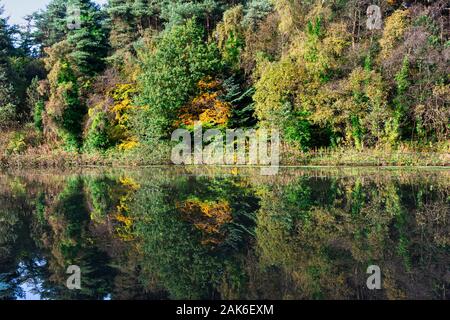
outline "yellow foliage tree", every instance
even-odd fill
[[[381,47],[380,58],[385,59],[389,56],[395,45],[397,41],[401,39],[407,27],[408,23],[409,10],[397,10],[386,19],[382,37],[379,42]]]
[[[228,103],[220,100],[219,98],[222,92],[221,86],[220,82],[211,78],[207,78],[200,81],[197,86],[200,92],[200,94],[196,97],[187,105],[180,109],[180,113],[179,120],[174,123],[175,127],[183,126],[192,127],[196,121],[201,121],[203,126],[209,127],[213,127],[217,126],[222,127],[226,127],[231,113],[231,105]]]
[[[113,133],[112,131],[113,140],[119,141],[118,148],[123,151],[132,149],[138,145],[138,138],[131,133],[130,126],[130,112],[137,107],[133,105],[133,97],[137,91],[134,84],[119,84],[110,91],[109,96],[115,101],[110,111],[114,114]]]

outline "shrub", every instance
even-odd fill
[[[14,104],[10,103],[7,104],[2,106],[0,106],[0,127],[7,127],[12,125],[16,119],[16,108]]]
[[[35,105],[33,112],[34,127],[40,132],[43,132],[43,114],[45,110],[45,105],[43,101],[38,101]]]
[[[111,146],[111,142],[109,138],[109,134],[110,128],[109,120],[106,113],[102,111],[98,111],[92,118],[92,121],[90,126],[86,137],[84,146],[86,150],[90,151],[95,150],[106,150]]]
[[[19,154],[25,151],[27,146],[25,140],[25,134],[24,134],[20,132],[16,132],[13,136],[8,145],[6,149],[7,153],[10,154],[14,154],[19,153]]]

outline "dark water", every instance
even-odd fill
[[[153,168],[139,171],[128,170],[71,172],[63,174],[55,172],[14,172],[0,174],[0,299],[423,299],[450,299],[450,170],[314,169],[283,169],[278,176],[269,177],[259,176],[259,170],[239,169],[217,169],[206,172],[202,169]],[[81,290],[69,290],[66,286],[69,265],[79,266],[81,271]],[[366,284],[369,265],[379,266],[381,273],[381,289],[369,290]]]

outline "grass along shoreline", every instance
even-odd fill
[[[384,150],[370,149],[359,151],[352,149],[339,149],[334,151],[326,150],[303,152],[282,152],[280,166],[362,166],[383,167],[387,166],[410,167],[450,167],[450,152],[406,152],[394,151],[388,152]],[[94,154],[67,152],[56,150],[38,150],[34,149],[21,154],[16,153],[8,154],[0,153],[0,168],[66,168],[96,166],[103,167],[140,167],[158,165],[171,165],[170,157],[160,153],[156,155],[140,151],[127,153],[118,153],[114,152],[102,154]]]
[[[161,143],[158,147],[152,148],[142,146],[126,151],[121,151],[116,148],[112,148],[105,152],[68,152],[43,141],[43,137],[31,129],[20,132],[15,131],[5,132],[0,139],[0,168],[69,168],[93,166],[112,167],[139,167],[157,165],[172,165],[170,158],[171,150],[169,144]],[[358,150],[353,147],[319,148],[305,152],[286,144],[281,144],[280,155],[280,165],[285,166],[371,166],[375,167],[388,166],[421,166],[426,167],[441,166],[450,166],[450,151],[448,143],[440,143],[427,148],[416,145],[409,145],[405,144],[399,145],[397,149],[383,148],[365,148]]]

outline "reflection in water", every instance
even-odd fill
[[[155,168],[141,171],[116,171],[57,174],[47,173],[28,174],[20,172],[0,175],[0,299],[332,299],[450,299],[450,292],[450,181],[449,170],[401,171],[368,169],[338,170],[286,169],[273,177],[258,176],[258,169],[222,169],[204,173],[199,169]],[[382,290],[369,290],[366,286],[368,265],[379,265],[382,273]],[[81,290],[67,290],[68,265],[76,265],[81,267]]]

